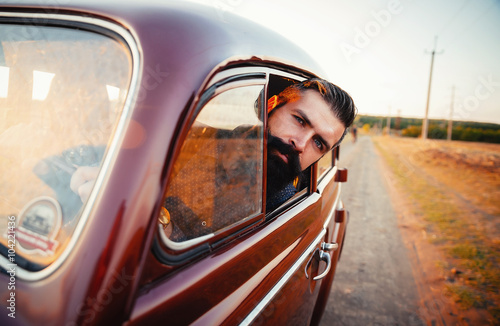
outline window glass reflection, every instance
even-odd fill
[[[31,26],[17,25],[0,24],[0,185],[0,246],[0,251],[3,255],[7,244],[7,220],[13,215],[16,219],[17,230],[21,232],[18,238],[18,256],[31,262],[35,269],[45,266],[54,260],[68,242],[78,221],[83,205],[81,198],[70,188],[70,178],[79,165],[99,167],[102,162],[107,145],[124,103],[131,76],[131,61],[128,49],[121,43],[109,37],[86,31],[59,27]]]
[[[159,222],[164,231],[163,236],[174,242],[182,242],[206,235],[215,233],[234,224],[261,213],[262,203],[263,149],[263,126],[261,112],[256,106],[263,90],[263,86],[248,86],[229,90],[215,97],[206,104],[191,128],[184,142],[180,153],[175,163]]]

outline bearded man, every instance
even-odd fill
[[[268,138],[267,161],[267,191],[266,212],[272,211],[295,194],[297,190],[293,183],[296,178],[300,178],[303,171],[317,161],[328,152],[340,144],[346,133],[348,128],[353,122],[356,115],[356,108],[352,99],[346,92],[337,86],[323,79],[311,79],[303,82],[291,85],[279,94],[269,99],[268,104]]]

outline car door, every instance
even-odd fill
[[[327,251],[336,249],[328,244],[334,237],[332,217],[339,203],[339,189],[334,181],[335,169],[331,167],[323,177],[324,184],[320,190],[317,186],[317,166],[313,165],[307,172],[309,177],[298,194],[275,210],[266,214],[266,132],[267,120],[266,101],[273,92],[289,83],[304,79],[304,74],[295,74],[265,67],[241,67],[223,71],[213,76],[190,109],[178,138],[172,149],[172,162],[167,162],[168,170],[164,196],[156,215],[158,220],[151,250],[145,260],[139,293],[134,303],[130,318],[131,325],[168,323],[174,325],[197,324],[201,325],[230,324],[308,324],[317,308],[315,304],[319,295],[325,296],[323,277],[328,276],[328,282],[332,279],[328,271],[334,262]]]

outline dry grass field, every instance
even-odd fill
[[[386,178],[391,189],[399,219],[399,224],[414,263],[414,274],[421,297],[422,314],[439,313],[444,325],[496,325],[500,324],[500,216],[500,144],[437,141],[383,136],[373,138],[378,150],[385,160]]]

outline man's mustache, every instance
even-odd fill
[[[302,171],[299,157],[299,153],[294,147],[294,146],[283,141],[281,138],[274,136],[268,131],[268,161],[275,161],[277,165],[274,165],[275,167],[280,169],[284,173],[292,180],[296,177],[300,175]],[[288,162],[284,162],[274,151],[276,151],[281,154],[287,157]]]
[[[268,148],[276,149],[278,152],[284,155],[288,156],[292,155],[297,157],[297,159],[299,154],[298,152],[293,146],[284,142],[281,138],[274,136],[269,132],[268,133]]]
[[[299,152],[295,149],[293,145],[285,143],[281,138],[272,135],[268,131],[268,145],[267,152],[268,156],[267,161],[267,188],[268,196],[271,196],[285,187],[293,181],[296,177],[302,178],[302,170],[300,165]],[[286,156],[287,160],[285,161],[279,154]]]

